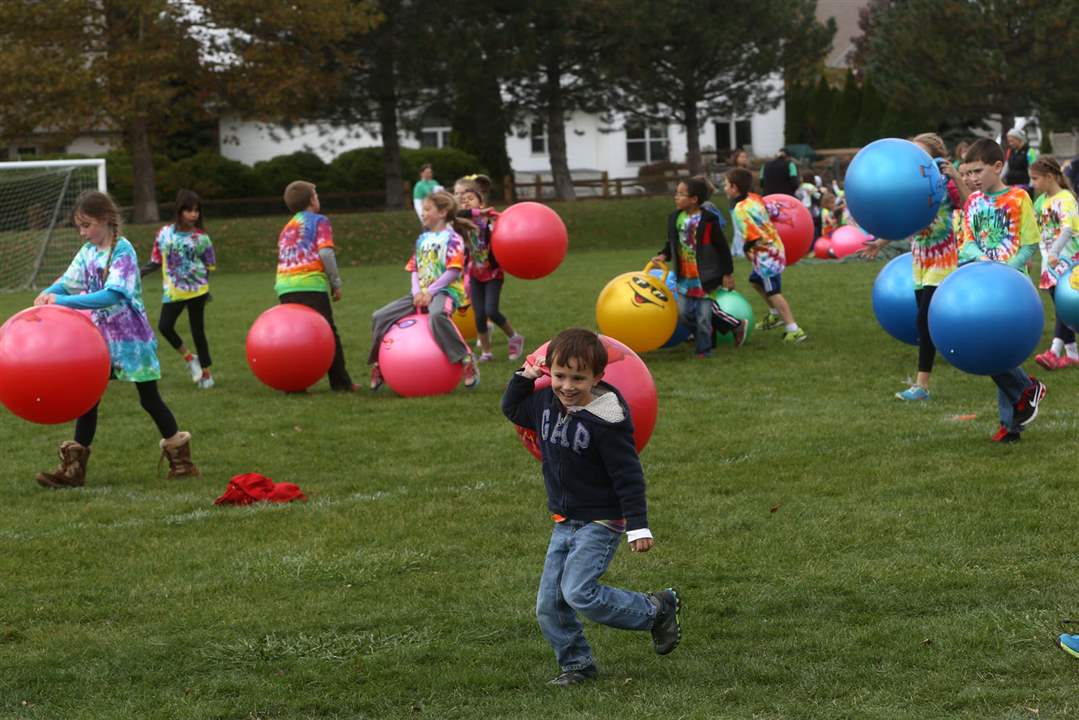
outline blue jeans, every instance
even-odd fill
[[[592,666],[595,662],[577,613],[597,623],[622,629],[649,630],[654,622],[656,607],[646,594],[601,585],[598,581],[605,572],[624,536],[594,522],[568,520],[555,524],[547,552],[537,598],[536,612],[542,633],[555,651],[558,663],[564,672]]]
[[[1021,432],[1021,428],[1014,422],[1014,406],[1019,400],[1024,390],[1031,385],[1031,379],[1020,366],[1010,371],[990,377],[998,387],[998,404],[1001,424],[1007,428],[1009,432]]]
[[[712,350],[712,337],[713,333],[711,299],[707,297],[689,297],[676,292],[676,299],[679,310],[679,321],[689,327],[694,328],[695,336],[695,347],[697,353],[705,353]]]

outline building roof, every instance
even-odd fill
[[[836,19],[837,31],[833,41],[833,47],[825,61],[826,66],[830,68],[847,68],[849,64],[845,56],[853,49],[852,38],[861,35],[861,31],[858,26],[859,12],[861,8],[868,6],[870,0],[817,0],[816,17],[819,21],[824,22],[831,18]]]

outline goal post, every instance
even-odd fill
[[[48,286],[63,272],[82,242],[71,220],[75,198],[87,189],[106,191],[106,167],[104,159],[65,160],[0,162],[0,290],[25,290]]]

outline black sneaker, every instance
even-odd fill
[[[1020,427],[1024,428],[1036,418],[1040,404],[1046,393],[1046,386],[1031,375],[1031,386],[1025,389],[1019,400],[1014,406],[1014,415],[1015,423]]]
[[[1017,432],[1011,432],[1002,424],[991,438],[992,442],[997,443],[1008,444],[1018,442],[1021,440],[1021,435]]]
[[[673,651],[678,645],[681,638],[680,615],[682,603],[677,593],[673,588],[667,588],[651,595],[651,599],[656,605],[657,611],[651,631],[654,650],[659,655],[666,655]]]
[[[598,669],[595,665],[591,665],[584,668],[562,672],[555,678],[548,682],[548,684],[560,687],[567,687],[595,679],[598,675]]]

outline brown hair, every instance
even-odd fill
[[[454,187],[461,186],[464,192],[470,192],[476,195],[480,200],[481,204],[485,204],[491,187],[491,180],[487,175],[478,174],[461,177],[455,182]]]
[[[419,166],[418,172],[421,173],[426,170],[429,169],[433,169],[433,167],[431,163],[424,163]]]
[[[913,137],[913,142],[923,145],[929,149],[930,156],[934,158],[943,158],[947,157],[947,149],[943,140],[935,133],[923,133]]]
[[[121,217],[120,210],[112,198],[106,193],[94,190],[85,190],[77,197],[74,204],[72,215],[74,219],[80,215],[99,222],[105,222],[112,230],[114,239],[120,235]]]
[[[199,213],[194,225],[198,229],[203,230],[203,219],[201,209],[201,202],[199,196],[194,191],[186,189],[180,189],[175,200],[175,217],[174,224],[178,230],[182,221],[181,213],[185,210],[190,210],[197,209]]]
[[[599,376],[603,373],[608,361],[608,352],[596,333],[582,328],[571,328],[561,332],[549,342],[546,354],[546,360],[548,367],[556,363],[565,366],[571,360],[576,360],[578,370],[588,369],[593,375]]]
[[[1029,171],[1054,176],[1057,183],[1061,188],[1072,190],[1068,178],[1064,175],[1062,167],[1057,159],[1050,155],[1041,155],[1029,167]]]
[[[284,201],[289,210],[293,212],[300,212],[305,210],[310,206],[314,196],[316,187],[313,183],[298,180],[291,183],[286,187],[284,194]]]
[[[726,173],[726,181],[733,185],[744,195],[749,193],[752,187],[753,180],[753,176],[751,172],[744,168],[733,168]]]
[[[423,201],[429,201],[441,212],[445,213],[446,221],[455,231],[463,237],[468,233],[478,231],[477,225],[465,218],[457,217],[458,207],[456,200],[453,195],[444,190],[439,190],[428,195]]]
[[[1004,160],[1004,154],[1000,145],[992,139],[984,138],[980,138],[973,143],[968,149],[963,159],[967,163],[981,162],[985,164],[991,165]]]

